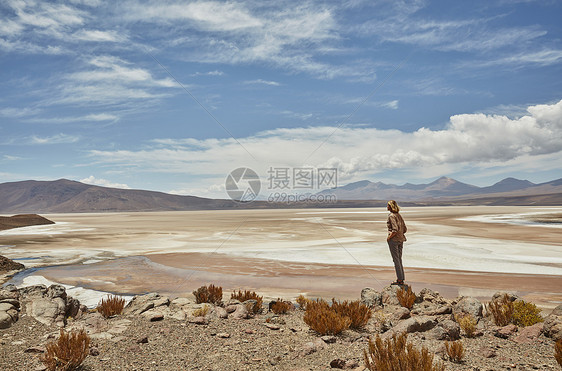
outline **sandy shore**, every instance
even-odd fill
[[[174,295],[186,294],[203,284],[218,284],[229,290],[242,288],[255,290],[270,297],[294,297],[301,293],[311,296],[356,298],[363,287],[382,288],[395,278],[386,242],[386,211],[379,209],[350,209],[308,210],[255,210],[191,212],[47,215],[57,225],[25,228],[0,233],[1,254],[30,266],[51,266],[31,273],[53,281],[105,291],[132,294],[153,291]],[[561,215],[561,208],[499,207],[432,207],[405,209],[403,213],[409,228],[404,255],[407,281],[417,290],[427,286],[447,296],[469,295],[487,299],[497,290],[510,290],[548,309],[562,303],[562,247],[559,228],[520,223],[538,215]]]

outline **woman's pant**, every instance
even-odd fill
[[[394,263],[397,279],[399,281],[404,281],[405,277],[402,262],[402,258],[403,242],[399,242],[390,240],[386,242],[388,242],[390,252]]]

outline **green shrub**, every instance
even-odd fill
[[[520,300],[522,301],[516,301],[513,306],[513,311],[512,320],[515,325],[524,327],[533,325],[540,322],[543,322],[544,320],[541,315],[541,311],[537,307],[535,304],[527,302]]]
[[[195,317],[204,317],[208,314],[209,310],[210,309],[208,305],[205,304],[204,306],[200,308],[193,311],[192,314]]]
[[[470,314],[466,314],[462,315],[459,314],[455,315],[455,321],[459,324],[461,328],[464,332],[466,336],[470,338],[473,337],[476,329],[477,322],[475,318]]]

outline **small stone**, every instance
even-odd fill
[[[254,330],[250,329],[246,329],[243,331],[247,334],[254,334],[255,332]]]
[[[24,350],[24,353],[43,353],[47,350],[43,347],[35,346],[37,347],[30,347]]]
[[[490,348],[483,348],[485,349],[481,349],[481,353],[483,357],[488,358],[492,358],[497,356],[495,355],[497,355],[495,350]]]
[[[270,329],[273,330],[279,330],[280,328],[280,326],[274,324],[268,323],[266,323],[265,326]]]
[[[330,362],[330,367],[333,368],[343,369],[345,367],[346,363],[346,361],[338,358],[339,359],[335,359]]]
[[[100,353],[99,349],[96,347],[91,347],[89,350],[89,354],[92,356],[98,356]]]
[[[494,335],[497,337],[505,339],[509,338],[512,335],[518,330],[517,326],[512,324],[509,324],[497,330],[496,331]]]
[[[155,313],[149,317],[150,322],[162,321],[164,318],[164,314],[160,313]]]
[[[148,343],[148,338],[147,336],[143,336],[139,338],[135,341],[139,344],[144,344]]]
[[[192,323],[200,325],[206,325],[208,323],[205,317],[194,317],[189,319],[189,322]]]
[[[322,336],[321,338],[325,343],[330,344],[334,343],[338,340],[337,339],[335,336],[331,336],[327,335],[328,336]]]
[[[216,336],[220,338],[230,338],[230,334],[226,333],[217,333]]]

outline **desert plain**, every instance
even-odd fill
[[[92,307],[105,292],[130,296],[153,291],[172,296],[188,295],[199,286],[212,283],[227,291],[248,289],[270,298],[294,299],[300,294],[310,297],[357,299],[361,290],[366,287],[381,289],[396,278],[386,242],[386,210],[379,208],[333,209],[281,209],[69,214],[53,214],[43,215],[57,224],[12,229],[0,232],[0,254],[31,267],[10,280],[18,286],[51,281],[67,285],[71,294]],[[416,291],[426,287],[438,291],[445,297],[472,296],[488,300],[497,291],[510,291],[548,310],[562,303],[562,208],[550,207],[482,206],[405,207],[402,212],[408,228],[403,257],[407,282]]]

